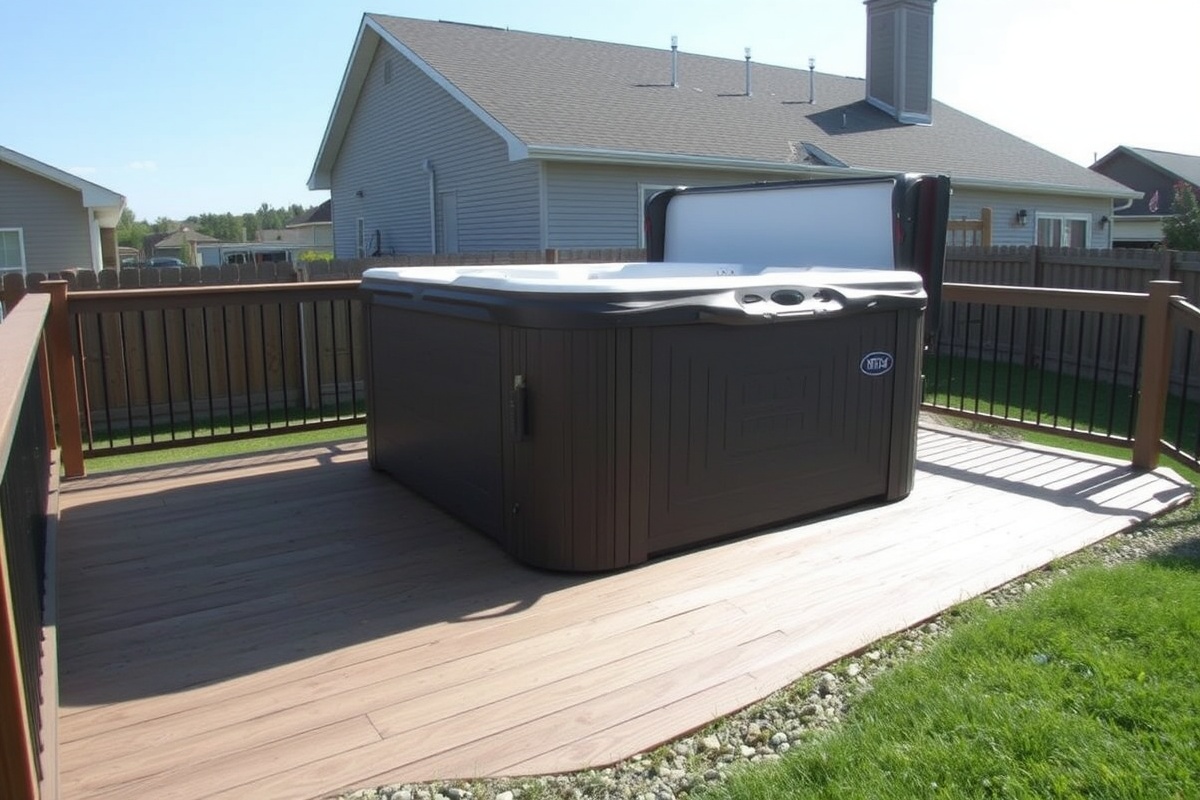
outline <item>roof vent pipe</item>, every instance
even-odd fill
[[[815,104],[814,83],[815,59],[810,57],[808,60],[809,74],[809,104]]]
[[[745,59],[746,63],[745,72],[745,96],[749,97],[752,96],[751,75],[751,47],[745,47]]]
[[[672,35],[671,40],[671,86],[677,89],[678,85],[677,55],[678,39],[677,35]]]

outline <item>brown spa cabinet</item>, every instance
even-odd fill
[[[760,249],[744,262],[672,259],[643,263],[370,269],[362,280],[368,345],[367,394],[370,463],[486,535],[522,563],[547,569],[588,572],[628,567],[660,554],[783,524],[860,502],[901,500],[913,486],[926,284],[940,280],[941,246],[922,257],[917,228],[944,237],[945,223],[924,225],[911,185],[920,177],[900,176],[885,185],[887,250],[855,255],[882,265],[868,268],[816,246],[818,264]],[[649,229],[651,255],[664,255],[661,216]],[[698,190],[673,191],[670,202],[679,204]],[[853,181],[880,193],[881,180]]]

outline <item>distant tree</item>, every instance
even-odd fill
[[[199,232],[211,236],[223,242],[239,242],[244,241],[244,226],[240,217],[236,217],[231,213],[227,212],[223,214],[206,213],[194,218],[194,229]]]
[[[152,233],[171,233],[180,228],[180,224],[166,217],[160,216],[155,221],[152,226]]]
[[[180,254],[180,258],[187,266],[194,266],[196,263],[195,243],[189,240],[185,237],[181,240],[179,250]]]
[[[243,213],[241,217],[246,242],[255,240],[257,232],[261,226],[258,221],[258,217],[253,213]]]
[[[145,237],[151,233],[151,225],[144,220],[137,220],[135,214],[132,209],[126,208],[122,212],[117,228],[118,245],[122,246],[131,247],[141,250]]]
[[[1172,204],[1173,214],[1163,219],[1164,242],[1169,249],[1184,251],[1200,251],[1200,202],[1194,189],[1187,182],[1180,181],[1175,184]]]

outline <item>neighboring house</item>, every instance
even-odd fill
[[[312,249],[321,249],[328,250],[332,248],[332,238],[331,201],[327,201],[289,220],[281,229],[260,229],[255,234],[255,242],[264,243],[275,243],[289,245],[304,245]]]
[[[179,258],[191,264],[200,264],[197,254],[197,248],[202,245],[219,242],[217,238],[195,231],[185,226],[156,240],[151,244],[143,246],[148,250],[148,255]]]
[[[237,242],[224,242],[214,241],[196,244],[197,264],[201,266],[211,266],[229,264],[299,262],[305,253],[314,249],[312,245],[305,242],[283,241]]]
[[[0,145],[0,272],[51,272],[67,268],[98,269],[118,266],[117,227],[126,201],[122,195]]]
[[[1150,247],[1160,244],[1163,239],[1162,219],[1175,213],[1172,207],[1175,184],[1181,181],[1191,186],[1193,191],[1200,191],[1200,156],[1187,155],[1133,147],[1119,146],[1093,164],[1091,169],[1142,193],[1143,197],[1116,209],[1112,235],[1114,246],[1129,247]]]
[[[324,202],[305,213],[294,218],[286,224],[287,230],[295,237],[294,241],[309,244],[315,249],[332,250],[333,244],[332,199]]]
[[[867,0],[868,60],[865,80],[700,55],[469,25],[373,15],[364,16],[310,177],[309,188],[332,190],[335,255],[642,246],[642,206],[647,197],[663,187],[920,171],[950,174],[954,182],[951,218],[979,218],[982,207],[992,208],[993,244],[1108,247],[1110,229],[1100,222],[1139,193],[937,101],[931,97],[933,0]]]

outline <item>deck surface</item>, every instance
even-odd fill
[[[1168,470],[1142,474],[1116,463],[932,429],[921,429],[916,488],[906,501],[855,510],[599,576],[556,575],[518,566],[491,543],[369,468],[361,441],[83,480],[63,486],[60,542],[61,788],[63,799],[143,797],[221,800],[323,797],[342,789],[413,780],[557,772],[610,763],[701,726],[881,637],[1186,501],[1191,487]]]

